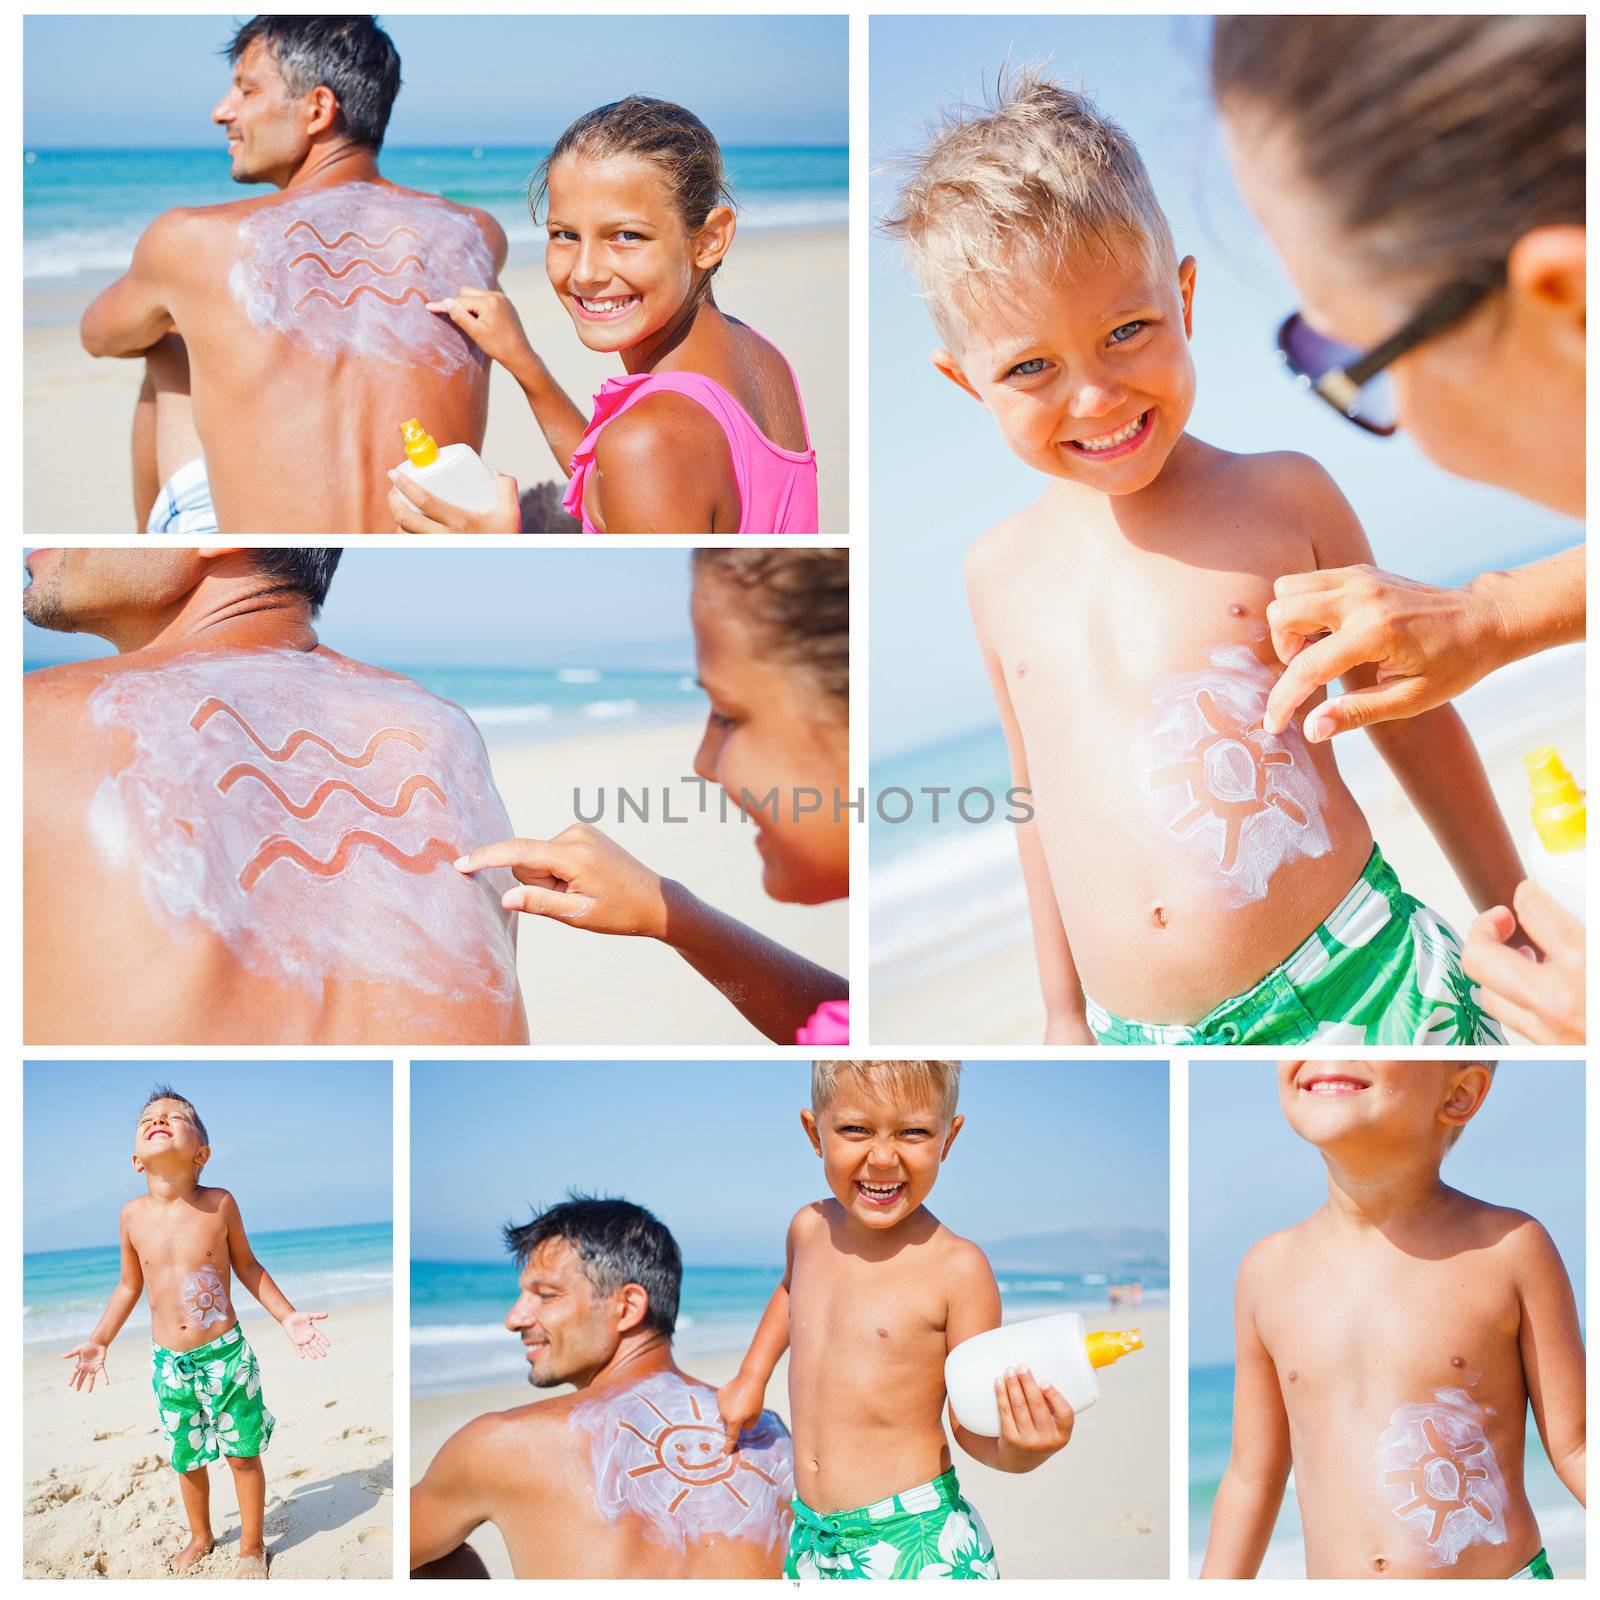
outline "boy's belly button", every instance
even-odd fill
[[[1385,1557],[1380,1555],[1374,1557],[1371,1564],[1374,1573],[1381,1575],[1386,1571],[1390,1561]]]
[[[1151,912],[1151,920],[1154,926],[1165,929],[1168,924],[1168,913],[1162,905],[1156,905]]]

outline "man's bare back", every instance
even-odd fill
[[[1530,1265],[1555,1251],[1543,1229],[1527,1215],[1446,1190],[1449,1205],[1412,1236],[1335,1227],[1326,1209],[1255,1246],[1241,1274],[1241,1297],[1248,1289],[1255,1330],[1275,1372],[1290,1441],[1309,1577],[1506,1578],[1523,1568],[1540,1549],[1540,1535],[1522,1483],[1528,1391],[1521,1346]]]
[[[464,713],[407,680],[324,650],[180,648],[154,648],[31,674],[25,689],[25,1031],[30,1042],[525,1042],[528,1033],[516,976],[513,920],[498,904],[509,874],[481,884],[456,872],[451,862],[473,844],[510,833],[479,734]]]
[[[424,310],[425,303],[467,285],[492,287],[505,257],[504,233],[488,214],[389,183],[375,175],[360,182],[312,182],[274,195],[167,213],[142,238],[128,277],[159,303],[188,350],[194,425],[203,447],[219,528],[234,533],[390,532],[387,471],[403,458],[400,425],[415,416],[441,441],[481,445],[487,416],[488,364],[447,319]]]
[[[714,1390],[671,1368],[634,1381],[598,1385],[476,1419],[448,1442],[441,1453],[459,1450],[490,1497],[490,1519],[502,1534],[518,1578],[774,1578],[781,1570],[794,1483],[789,1435],[771,1412],[726,1455]]]

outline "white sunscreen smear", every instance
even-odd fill
[[[180,1303],[186,1316],[201,1329],[228,1323],[233,1319],[222,1277],[215,1267],[206,1265],[187,1275],[180,1289]]]
[[[1199,872],[1234,907],[1261,900],[1275,871],[1292,860],[1322,856],[1332,847],[1323,815],[1324,790],[1299,730],[1292,726],[1277,736],[1267,734],[1261,723],[1274,676],[1245,645],[1213,650],[1209,669],[1175,676],[1161,683],[1137,729],[1142,786],[1164,829],[1186,845]]]
[[[90,696],[94,724],[132,739],[131,761],[101,783],[89,807],[92,836],[109,861],[137,860],[146,901],[182,935],[189,925],[209,927],[248,968],[319,992],[327,980],[401,984],[425,992],[516,1003],[513,918],[498,902],[514,879],[501,869],[466,877],[451,865],[466,849],[511,836],[478,730],[464,713],[406,680],[373,673],[325,653],[266,651],[198,653],[147,670],[112,673]]]
[[[422,364],[447,374],[478,358],[475,349],[444,316],[426,311],[425,304],[455,293],[463,286],[488,287],[494,270],[493,253],[471,217],[437,199],[375,184],[359,183],[295,194],[251,212],[239,226],[240,257],[230,274],[229,289],[255,328],[276,331],[294,344],[328,358],[353,355],[413,366]]]
[[[788,1502],[794,1491],[792,1445],[782,1422],[772,1412],[763,1412],[756,1426],[742,1433],[734,1453],[723,1454],[725,1435],[718,1416],[715,1391],[673,1373],[658,1373],[636,1384],[603,1393],[574,1407],[569,1418],[590,1440],[596,1502],[609,1522],[629,1514],[642,1520],[650,1537],[679,1549],[710,1536],[742,1540],[770,1550],[788,1538]]]
[[[1432,1402],[1404,1405],[1395,1411],[1380,1441],[1375,1462],[1381,1498],[1387,1511],[1402,1522],[1415,1549],[1433,1566],[1452,1565],[1471,1544],[1503,1544],[1507,1537],[1505,1515],[1507,1500],[1504,1478],[1483,1425],[1484,1413],[1463,1387],[1436,1391]]]

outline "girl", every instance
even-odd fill
[[[711,713],[693,765],[698,776],[720,785],[755,829],[766,891],[775,899],[812,905],[844,898],[849,892],[849,839],[842,804],[848,776],[849,603],[846,550],[733,549],[695,550],[691,611],[699,679],[710,700]],[[702,902],[683,885],[660,877],[591,825],[576,823],[549,841],[512,839],[478,848],[455,863],[465,873],[507,866],[523,886],[506,892],[503,905],[600,933],[653,937],[671,946],[769,1038],[779,1043],[848,1043],[847,982]]]
[[[532,348],[509,300],[501,292],[472,288],[432,305],[517,379],[557,461],[570,464],[564,508],[590,533],[801,534],[818,532],[816,461],[793,371],[779,351],[716,306],[711,283],[734,238],[735,223],[718,144],[703,123],[683,107],[639,95],[588,112],[563,133],[537,173],[533,210],[547,209],[546,269],[553,288],[587,348],[619,354],[626,374],[605,381],[587,422]],[[514,494],[505,487],[498,511],[476,516],[441,502],[404,476],[391,475],[390,507],[400,532],[518,532]]]

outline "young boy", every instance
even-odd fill
[[[716,1397],[730,1444],[761,1415],[766,1384],[787,1347],[796,1494],[785,1576],[795,1578],[998,1578],[994,1549],[979,1514],[962,1498],[941,1418],[946,1402],[942,1365],[950,1348],[1000,1323],[999,1288],[982,1250],[944,1227],[923,1205],[964,1121],[956,1112],[960,1065],[951,1061],[828,1061],[813,1065],[812,1104],[800,1116],[833,1196],[802,1208],[788,1227],[785,1269],[738,1374]],[[1069,1442],[1074,1416],[1064,1397],[1020,1367],[995,1384],[1003,1431],[997,1439],[968,1433],[951,1412],[952,1433],[970,1457],[1006,1472],[1030,1471]]]
[[[991,412],[1011,450],[1048,480],[1039,500],[981,536],[966,562],[970,601],[1018,785],[1032,790],[1034,814],[1018,835],[1047,1015],[1046,1042],[1163,1045],[1295,1042],[1318,1038],[1368,1043],[1499,1040],[1462,971],[1456,934],[1400,888],[1324,743],[1262,727],[1267,695],[1280,671],[1267,616],[1278,576],[1370,561],[1366,537],[1327,474],[1298,454],[1231,455],[1185,433],[1196,391],[1190,348],[1196,262],[1177,259],[1167,224],[1132,143],[1083,98],[1023,72],[989,112],[947,112],[887,224],[902,240],[944,343],[934,365]],[[1449,707],[1371,729],[1374,740],[1430,826],[1477,908],[1507,903],[1524,873],[1460,717]],[[1355,694],[1374,680],[1357,672],[1346,683]]]
[[[1529,1403],[1556,1474],[1581,1502],[1585,1495],[1585,1359],[1573,1294],[1560,1258],[1544,1228],[1523,1213],[1474,1200],[1439,1181],[1440,1164],[1490,1090],[1494,1067],[1479,1061],[1288,1062],[1278,1064],[1279,1095],[1290,1127],[1319,1151],[1327,1168],[1328,1202],[1306,1220],[1255,1244],[1240,1267],[1236,1296],[1236,1368],[1232,1455],[1217,1494],[1202,1577],[1253,1577],[1266,1551],[1291,1467],[1301,1510],[1307,1577],[1548,1578],[1552,1575],[1523,1485],[1525,1422]]]
[[[314,1324],[328,1314],[295,1310],[251,1251],[236,1200],[226,1189],[202,1186],[199,1179],[212,1152],[205,1127],[192,1103],[165,1085],[156,1086],[138,1117],[132,1160],[135,1170],[146,1179],[147,1193],[126,1203],[120,1214],[121,1279],[91,1337],[64,1357],[76,1362],[70,1386],[92,1391],[96,1376],[105,1375],[107,1350],[147,1287],[152,1327],[152,1379],[170,1466],[176,1471],[191,1538],[171,1562],[174,1573],[185,1573],[212,1550],[208,1464],[223,1455],[232,1471],[242,1523],[235,1578],[267,1578],[263,1538],[265,1479],[260,1459],[275,1423],[264,1402],[258,1361],[238,1323],[231,1297],[230,1270],[281,1325],[300,1358],[320,1358],[330,1346]]]

